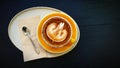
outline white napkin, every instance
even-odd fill
[[[36,32],[38,23],[40,22],[40,16],[33,16],[35,17],[31,17],[22,19],[19,20],[19,24],[18,24],[20,31],[19,29],[21,40],[22,48],[23,52],[24,62],[37,59],[42,58],[47,56],[47,52],[41,47],[37,39]],[[26,37],[23,31],[22,32],[22,27],[25,26],[30,30],[30,34],[32,38],[33,42],[34,40],[35,46],[36,44],[39,49],[40,47],[40,54],[39,55],[36,53],[30,40],[27,36]]]

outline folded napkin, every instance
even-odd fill
[[[37,30],[37,26],[40,21],[40,16],[33,16],[35,17],[30,17],[22,19],[19,20],[19,25],[18,23],[19,30],[21,41],[23,54],[24,60],[24,62],[37,59],[42,58],[47,56],[47,52],[41,47],[37,39],[36,30]],[[22,27],[25,26],[30,30],[30,34],[32,39],[39,49],[40,50],[40,54],[38,54],[36,53],[30,40],[27,36],[26,37],[23,31],[22,32]]]

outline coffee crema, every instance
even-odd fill
[[[61,53],[65,52],[69,50],[73,47],[74,47],[74,43],[76,42],[78,34],[77,36],[78,31],[77,33],[77,28],[74,20],[69,16],[63,13],[52,13],[47,15],[40,21],[40,23],[38,25],[37,34],[38,40],[41,46],[46,50],[51,53]]]
[[[72,33],[71,28],[71,26],[70,26],[68,21],[61,17],[53,17],[49,19],[48,19],[43,26],[42,31],[42,33],[43,37],[47,44],[53,47],[61,47],[68,43],[70,39]]]

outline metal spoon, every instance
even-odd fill
[[[30,35],[30,33],[29,29],[25,26],[24,27],[23,25],[22,30],[27,37],[28,35],[28,37],[33,45],[34,49],[37,54],[41,53],[40,52],[39,48],[35,45]]]

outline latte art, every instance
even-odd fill
[[[67,30],[62,28],[64,28],[64,23],[61,22],[61,23],[57,25],[56,23],[52,23],[49,25],[48,26],[46,30],[47,35],[52,41],[56,42],[60,42],[66,39],[67,35]]]
[[[67,21],[64,19],[60,17],[54,17],[45,22],[44,27],[43,25],[42,33],[43,37],[47,44],[53,47],[61,47],[65,45],[69,42],[71,35],[72,30],[71,32],[71,27],[68,22],[69,21]]]

